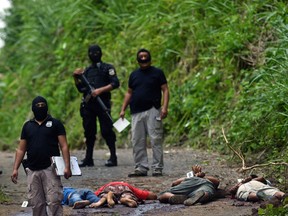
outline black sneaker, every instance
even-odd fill
[[[152,176],[156,177],[161,176],[163,176],[162,171],[163,170],[155,170],[152,172]]]
[[[173,205],[174,204],[183,204],[185,200],[187,200],[188,197],[184,195],[175,195],[169,198],[169,204]]]
[[[117,159],[110,159],[112,158],[108,159],[105,163],[105,166],[110,167],[117,166],[118,164],[117,163]]]
[[[93,160],[88,160],[84,159],[80,165],[79,163],[79,167],[84,167],[88,166],[89,167],[93,167],[94,165],[94,164]]]
[[[185,206],[191,206],[199,202],[200,200],[205,194],[203,191],[199,191],[195,193],[195,195],[185,200],[184,203]]]
[[[142,171],[136,170],[133,172],[128,174],[128,177],[138,177],[147,176],[147,171]]]

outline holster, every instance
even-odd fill
[[[27,173],[26,168],[28,168],[28,160],[27,159],[23,159],[22,161],[22,165],[27,176]]]

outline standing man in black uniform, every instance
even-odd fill
[[[16,150],[15,159],[13,167],[13,171],[11,177],[12,182],[16,184],[18,179],[18,170],[26,153],[27,157],[26,163],[23,163],[27,176],[27,181],[28,187],[27,196],[29,201],[29,205],[32,206],[33,216],[42,216],[44,215],[63,216],[63,207],[61,204],[63,197],[63,188],[60,176],[57,176],[54,166],[51,162],[51,156],[60,156],[59,146],[65,163],[64,176],[67,180],[71,176],[70,161],[70,154],[66,136],[66,131],[64,125],[59,120],[52,117],[48,112],[48,104],[45,98],[41,96],[37,96],[32,102],[32,110],[34,114],[34,118],[25,122],[22,128],[21,137],[18,147]]]
[[[84,134],[86,139],[86,155],[80,167],[90,166],[94,166],[93,153],[97,130],[97,119],[98,117],[102,136],[105,140],[110,150],[110,158],[105,162],[105,166],[111,167],[112,166],[117,166],[116,145],[115,146],[116,136],[113,130],[113,122],[105,112],[97,100],[98,96],[110,111],[111,105],[111,95],[110,91],[119,87],[119,81],[114,67],[110,64],[105,63],[101,61],[102,51],[99,45],[91,45],[88,50],[88,55],[92,63],[91,65],[84,70],[80,68],[76,69],[73,73],[75,84],[79,92],[83,93],[83,98],[80,109],[80,114],[83,121]],[[90,89],[82,82],[81,77],[82,73],[85,76],[90,84],[94,89],[91,93],[91,98],[87,101],[84,100],[90,92]]]

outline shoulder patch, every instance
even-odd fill
[[[115,75],[115,70],[111,68],[110,70],[109,68],[109,75],[111,76]]]

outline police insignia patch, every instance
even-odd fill
[[[46,126],[47,127],[52,127],[52,121],[47,121]]]
[[[113,69],[109,69],[109,75],[113,76],[114,74],[115,76],[115,70]]]

